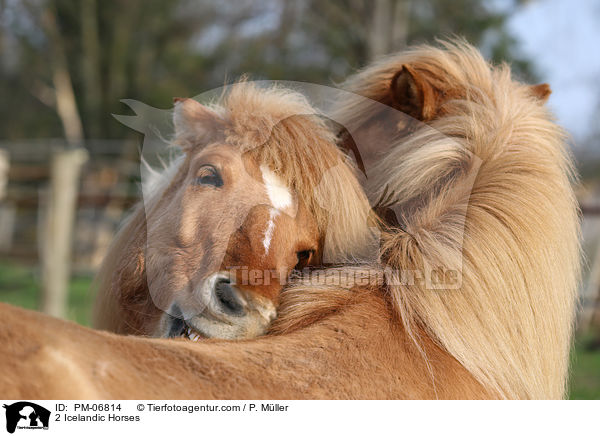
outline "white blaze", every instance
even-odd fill
[[[277,175],[272,172],[269,168],[264,165],[260,167],[267,194],[272,206],[269,216],[269,220],[267,226],[263,243],[265,250],[265,254],[268,254],[275,226],[275,220],[281,211],[290,212],[293,205],[293,201],[292,194]]]
[[[263,241],[263,245],[265,249],[265,254],[268,254],[273,234],[275,226],[274,219],[279,215],[279,211],[276,209],[271,209],[267,226],[267,230],[265,232],[265,236]]]
[[[292,206],[292,196],[288,188],[283,183],[280,178],[276,175],[267,167],[263,165],[261,167],[262,175],[269,199],[273,207],[279,210],[283,210],[288,207]]]

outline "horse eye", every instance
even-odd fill
[[[220,187],[223,185],[223,181],[218,171],[212,166],[205,166],[200,169],[199,175],[195,178],[194,183],[196,185],[208,185],[216,187]]]
[[[294,269],[299,270],[301,270],[307,266],[311,259],[313,254],[314,254],[314,250],[303,250],[298,252],[297,253],[297,257],[298,261],[297,264]]]

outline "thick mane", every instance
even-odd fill
[[[439,111],[430,115],[429,127],[419,127],[404,137],[397,135],[395,148],[372,171],[369,181],[369,194],[374,202],[383,197],[397,211],[400,227],[387,229],[382,236],[382,264],[398,271],[422,271],[428,264],[462,272],[460,289],[433,290],[422,281],[406,284],[394,284],[388,280],[387,291],[406,330],[416,341],[421,329],[454,357],[490,391],[503,398],[563,398],[565,393],[580,262],[578,211],[571,186],[573,174],[564,134],[528,86],[511,80],[509,66],[491,67],[473,47],[459,43],[443,43],[443,48],[419,47],[383,60],[353,77],[345,85],[346,89],[389,105],[389,92],[392,76],[407,64],[427,78],[443,97],[434,105]],[[339,101],[339,114],[350,126],[366,126],[378,116],[376,104],[352,101]],[[319,310],[314,293],[305,299],[306,307],[300,310],[302,298],[292,292],[284,301],[278,326],[293,325],[284,317],[305,316],[310,306]],[[397,278],[388,272],[388,279]]]

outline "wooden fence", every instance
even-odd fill
[[[0,142],[0,257],[34,264],[38,264],[44,252],[42,235],[49,233],[48,203],[56,200],[52,195],[52,178],[64,176],[65,170],[61,165],[66,165],[68,171],[80,157],[73,155],[70,161],[60,162],[61,150],[66,150],[65,142],[58,140],[40,141]],[[71,186],[76,203],[72,247],[73,267],[80,272],[93,272],[99,264],[125,211],[139,199],[139,144],[135,142],[113,141],[87,141],[86,146],[88,158],[82,166],[75,186]],[[52,225],[61,225],[60,221]]]

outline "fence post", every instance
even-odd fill
[[[79,184],[79,178],[82,166],[87,160],[87,151],[81,147],[76,148],[56,150],[51,156],[50,186],[44,223],[42,227],[44,231],[41,236],[42,290],[42,297],[41,310],[50,315],[58,317],[64,317],[66,313],[70,272],[71,250]]]
[[[0,252],[4,253],[9,251],[12,243],[15,219],[15,210],[14,206],[6,201],[10,162],[10,156],[8,150],[4,149],[0,149]]]
[[[4,149],[0,149],[0,202],[5,198],[7,189],[9,168],[10,165],[9,154],[8,150]]]
[[[592,260],[593,263],[591,267],[587,284],[584,290],[584,305],[580,325],[581,330],[585,331],[591,328],[598,320],[595,319],[600,312],[600,239],[599,239],[596,251]]]

